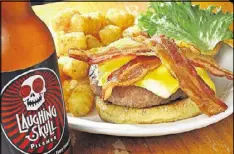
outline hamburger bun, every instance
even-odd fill
[[[122,106],[116,105],[106,102],[102,101],[98,95],[95,100],[96,106],[98,112],[100,117],[105,121],[113,123],[126,124],[151,124],[160,123],[171,122],[189,118],[199,115],[201,112],[195,103],[188,98],[174,101],[169,104],[151,107],[142,109],[136,108],[130,108]]]

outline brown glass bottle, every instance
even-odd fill
[[[59,77],[55,49],[52,37],[47,27],[34,13],[29,2],[1,2],[1,44],[2,42],[1,51],[1,105],[1,145],[2,143],[1,153],[13,154],[14,153],[64,153],[68,154],[70,150],[69,149],[70,141],[67,121]]]

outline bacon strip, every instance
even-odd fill
[[[90,64],[97,64],[109,59],[115,58],[121,56],[131,55],[136,56],[146,55],[148,56],[155,55],[155,53],[150,49],[145,47],[145,45],[141,44],[143,45],[139,45],[128,47],[117,48],[115,47],[111,47],[102,51],[103,52],[98,53],[94,53],[77,49],[70,49],[69,52],[69,56],[75,59],[87,62]]]
[[[69,57],[82,61],[87,62],[89,61],[89,57],[87,53],[84,52],[86,51],[79,49],[69,49],[68,53],[69,55]]]
[[[101,63],[102,62],[106,60],[121,56],[131,55],[134,56],[147,55],[147,54],[149,55],[150,53],[154,54],[151,50],[146,48],[142,45],[138,46],[128,47],[123,47],[119,49],[114,47],[112,47],[109,49],[104,53],[99,54],[97,55],[93,55],[91,56],[89,61],[88,62],[88,63],[93,64]]]
[[[142,55],[148,56],[152,56],[156,54],[150,49],[150,48],[145,45],[136,46],[119,48],[112,47],[100,53],[94,53],[77,49],[70,49],[69,52],[69,56],[75,59],[87,62],[90,64],[97,64],[110,59],[116,58],[122,56],[144,56]],[[190,48],[181,47],[181,52],[186,58],[190,60],[190,62],[193,66],[205,68],[208,71],[214,76],[225,77],[230,80],[233,80],[233,73],[225,69],[220,68],[218,64],[214,61],[214,59],[210,56],[203,55],[192,52]],[[144,43],[152,46],[156,45],[155,42],[149,40],[145,40]],[[137,39],[133,38],[132,39],[136,41],[136,40]]]
[[[102,87],[102,93],[101,97],[103,100],[107,100],[111,94],[112,93],[112,89],[117,86],[127,86],[132,85],[137,81],[141,79],[149,72],[155,69],[161,65],[161,63],[160,59],[154,56],[140,56],[130,61],[126,64],[117,70],[116,70],[109,75],[107,83]]]
[[[193,66],[199,67],[206,68],[206,70],[208,70],[212,75],[221,77],[225,77],[230,80],[233,80],[233,73],[225,69],[218,68],[220,67],[214,64],[208,62],[210,61],[207,61],[197,58],[194,59],[191,59],[190,62]]]
[[[201,111],[209,116],[217,114],[221,112],[223,112],[227,109],[227,105],[220,100],[215,96],[215,92],[205,83],[197,73],[194,67],[190,64],[189,60],[184,57],[178,50],[179,50],[176,45],[174,41],[170,40],[164,36],[159,36],[161,37],[154,37],[151,39],[158,43],[156,46],[152,47],[152,48],[156,53],[156,55],[160,58],[162,62],[164,62],[171,72],[178,79],[180,86],[181,89],[197,104]]]
[[[233,80],[233,73],[231,71],[221,68],[220,67],[213,58],[212,56],[204,55],[203,55],[198,52],[199,53],[195,53],[189,48],[182,47],[179,49],[181,49],[180,51],[190,62],[193,66],[200,67],[204,68],[212,74],[212,75],[221,77],[225,77],[230,80]],[[154,42],[151,40],[145,40],[144,43],[147,44],[148,44],[148,46],[155,46],[156,44],[156,42]],[[219,43],[216,48],[218,49],[220,45]],[[133,40],[137,40],[135,39],[133,38]],[[147,46],[145,47],[148,48]]]
[[[188,48],[181,48],[181,52],[185,57],[189,59],[190,62],[193,66],[200,67],[204,68],[209,71],[212,75],[221,77],[225,77],[230,80],[233,80],[233,73],[225,69],[220,68],[219,66],[212,57],[204,55],[197,54],[190,51],[189,50]]]

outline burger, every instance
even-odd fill
[[[182,58],[186,56],[181,53],[173,53],[171,46],[179,50],[173,42],[172,40],[164,37],[158,38],[162,41],[157,42],[156,39],[145,40],[143,44],[129,38],[124,38],[106,47],[98,49],[98,51],[90,51],[90,53],[86,53],[84,59],[84,54],[80,51],[71,51],[70,56],[77,59],[86,61],[91,64],[89,73],[91,89],[96,96],[95,102],[98,113],[103,120],[108,122],[125,124],[123,123],[143,124],[160,123],[176,121],[196,116],[204,112],[209,115],[217,114],[226,110],[227,106],[223,103],[213,101],[213,102],[205,104],[202,102],[208,97],[212,98],[216,95],[211,93],[215,91],[215,86],[207,71],[208,70],[215,75],[215,71],[208,67],[203,68],[203,63],[197,63],[192,59],[186,58],[185,62],[189,61],[189,65],[193,67],[196,73],[194,74],[199,77],[194,77],[191,74],[181,71],[189,66],[187,66],[177,63],[175,57],[181,56]],[[203,89],[207,95],[205,96],[198,90],[193,91],[194,88]],[[203,84],[194,85],[190,84],[196,79]],[[229,72],[219,68],[227,77]],[[210,97],[208,94],[204,89],[209,89]],[[204,59],[204,57],[195,57],[198,59]],[[195,87],[197,86],[203,86],[203,88]],[[200,97],[194,96],[195,93]],[[164,42],[168,40],[169,44]],[[194,56],[189,55],[190,58]],[[191,86],[186,87],[187,84]],[[199,103],[199,98],[201,99]]]

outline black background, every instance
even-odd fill
[[[47,3],[58,2],[64,1],[62,0],[41,0],[39,1],[35,0],[31,0],[31,4],[34,5],[39,5]],[[233,0],[225,0],[227,1],[231,1],[233,4]],[[84,1],[86,0],[81,0]],[[100,0],[103,1],[105,0]],[[114,1],[116,0],[111,0]],[[69,0],[71,1],[73,0]],[[89,1],[91,0],[87,0]],[[96,0],[92,0],[94,1]],[[124,0],[126,1],[128,0]],[[154,0],[156,1],[158,0]],[[167,0],[169,1],[171,0]],[[183,0],[185,1],[187,0]],[[200,0],[196,0],[198,1]]]
[[[47,3],[56,2],[63,1],[61,0],[42,0],[38,1],[34,0],[31,0],[31,5],[39,5]]]

